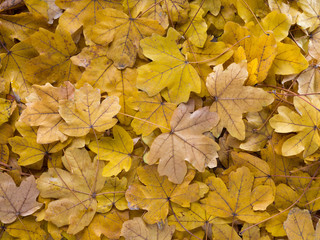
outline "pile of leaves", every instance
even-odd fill
[[[320,60],[320,2],[315,0],[71,0],[5,0],[0,2],[0,239],[60,239],[149,239],[167,240],[174,239],[245,240],[298,239],[320,240],[320,234]]]

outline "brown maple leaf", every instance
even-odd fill
[[[26,216],[30,215],[39,209],[42,205],[42,203],[38,203],[36,200],[39,194],[38,188],[37,190],[34,176],[30,176],[23,181],[18,188],[13,180],[8,174],[4,173],[0,173],[0,221],[6,224],[14,222],[18,216]]]
[[[198,171],[203,172],[206,166],[213,167],[217,166],[216,159],[218,156],[217,151],[219,148],[218,144],[212,139],[201,134],[210,130],[213,126],[217,125],[219,119],[216,113],[210,112],[208,107],[202,108],[194,112],[194,102],[191,101],[187,104],[181,104],[174,112],[170,123],[171,127],[171,131],[167,133],[163,133],[155,139],[147,156],[146,161],[149,164],[153,164],[160,158],[158,169],[160,175],[167,175],[170,181],[179,184],[182,182],[187,171],[186,161],[190,162]]]

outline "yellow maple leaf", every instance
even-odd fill
[[[40,27],[44,28],[48,28],[48,25],[43,18],[35,18],[33,14],[27,12],[23,12],[23,13],[12,15],[6,15],[2,14],[0,15],[0,19],[3,29],[4,27],[3,34],[9,35],[8,36],[13,39],[18,39],[21,41],[25,40],[28,38],[34,33],[38,31]]]
[[[39,194],[38,188],[37,190],[34,176],[27,177],[17,188],[16,184],[8,174],[0,172],[0,221],[7,224],[14,222],[18,216],[26,216],[30,215],[36,211],[43,205],[35,200]]]
[[[118,120],[123,124],[128,125],[132,120],[132,118],[125,115],[134,115],[135,111],[129,106],[129,98],[137,95],[138,91],[136,87],[136,79],[137,73],[136,68],[128,68],[121,70],[117,69],[111,60],[107,56],[107,48],[99,45],[95,45],[88,48],[84,48],[81,53],[71,58],[74,64],[87,68],[82,75],[80,80],[77,82],[76,87],[82,87],[86,83],[88,83],[95,88],[99,88],[102,93],[107,92],[111,96],[115,96],[119,97],[119,103],[121,106],[120,112],[117,116]]]
[[[206,41],[207,37],[207,25],[205,21],[202,16],[204,15],[204,11],[200,8],[199,10],[199,6],[194,4],[190,4],[190,8],[188,21],[177,29],[186,34],[184,35],[189,39],[191,43],[200,48],[202,48],[204,45]]]
[[[242,114],[246,112],[252,112],[261,110],[263,106],[267,106],[273,102],[273,96],[261,89],[243,85],[248,76],[248,74],[244,64],[240,64],[232,63],[227,69],[223,70],[223,66],[219,65],[214,68],[214,72],[209,75],[207,79],[207,88],[213,99],[213,103],[209,110],[216,112],[221,119],[216,128],[213,129],[215,136],[219,136],[224,126],[232,136],[240,140],[245,139],[245,125],[242,119]]]
[[[108,177],[102,190],[100,191],[104,193],[103,195],[99,195],[96,197],[98,202],[97,209],[98,212],[104,213],[108,212],[113,208],[111,207],[115,207],[119,210],[123,210],[128,209],[128,205],[126,200],[125,197],[125,192],[127,189],[127,179],[124,177],[120,179],[117,177]]]
[[[35,240],[42,240],[48,238],[48,233],[41,228],[41,223],[36,221],[37,220],[33,217],[29,216],[24,218],[23,218],[18,221],[16,221],[13,223],[5,226],[1,226],[2,229],[5,229],[5,233],[6,231],[11,237],[6,238],[4,233],[2,236],[2,239],[8,240],[17,239],[15,238],[30,240],[30,239]]]
[[[137,169],[139,179],[142,184],[134,183],[128,188],[125,195],[130,209],[135,209],[140,208],[148,211],[143,217],[148,224],[153,224],[159,222],[164,222],[169,212],[170,205],[174,203],[185,207],[189,207],[191,202],[197,201],[200,197],[199,192],[199,186],[197,183],[189,184],[194,177],[195,173],[194,171],[189,171],[181,184],[177,185],[172,183],[165,177],[160,177],[155,166],[150,166],[146,165]]]
[[[64,143],[58,142],[47,144],[37,144],[37,131],[36,127],[31,127],[22,122],[17,122],[16,127],[22,136],[15,136],[9,139],[8,141],[12,148],[12,151],[21,155],[18,161],[19,165],[24,166],[33,164],[38,163],[35,167],[40,169],[42,165],[42,160],[46,157],[50,157],[52,153],[57,153],[70,143],[70,141],[65,141]]]
[[[296,134],[285,141],[282,146],[282,155],[286,156],[290,156],[298,154],[302,152],[304,158],[314,153],[318,149],[320,145],[319,126],[320,122],[319,121],[320,114],[318,108],[320,105],[319,99],[315,97],[311,97],[302,99],[298,97],[294,97],[294,105],[297,111],[296,112],[284,106],[280,106],[278,109],[278,114],[274,116],[270,119],[270,125],[274,128],[276,132],[283,133],[287,133],[296,132]]]
[[[31,58],[34,58],[37,54],[34,48],[30,44],[24,41],[14,45],[10,50],[5,47],[5,53],[1,53],[0,56],[2,67],[0,70],[0,76],[6,79],[5,88],[4,92],[9,93],[9,86],[11,81],[13,91],[24,101],[25,97],[31,93],[31,85],[29,81],[28,83],[27,77],[27,73],[28,69],[25,65],[29,62]]]
[[[106,1],[100,0],[85,0],[75,1],[71,0],[71,1],[58,0],[56,3],[61,9],[65,9],[64,13],[63,13],[59,19],[59,23],[62,28],[73,34],[82,26],[84,27],[84,33],[87,39],[89,37],[88,34],[87,26],[92,26],[97,24],[97,12],[102,9],[111,8],[122,9],[121,0],[110,0]]]
[[[49,83],[43,86],[37,85],[33,85],[33,88],[38,98],[33,98],[29,101],[27,100],[27,108],[21,113],[20,120],[26,123],[31,126],[39,126],[37,133],[37,144],[46,144],[58,141],[62,142],[66,141],[68,137],[59,130],[59,128],[63,121],[58,111],[59,107],[59,101],[64,100],[69,100],[73,99],[74,95],[74,86],[67,81],[64,86],[54,87]]]
[[[140,15],[144,17],[152,19],[158,21],[163,28],[167,29],[169,22],[167,13],[165,12],[165,8],[163,8],[163,4],[162,0],[127,0],[129,1],[124,1],[123,4],[125,12],[130,12],[132,16],[136,17]]]
[[[53,33],[40,27],[39,31],[30,36],[30,41],[33,47],[37,50],[40,55],[30,60],[25,67],[27,68],[28,77],[28,81],[35,84],[43,84],[48,82],[51,83],[60,84],[66,81],[74,83],[80,78],[81,72],[78,66],[74,65],[70,59],[78,50],[70,34],[63,29],[59,28]]]
[[[61,9],[56,5],[54,1],[46,0],[25,0],[24,2],[26,6],[30,12],[35,17],[33,18],[39,19],[44,18],[50,24],[52,24],[54,20],[60,17],[62,13],[62,9]]]
[[[139,17],[134,17],[123,12],[115,9],[108,8],[97,13],[97,25],[92,29],[92,33],[90,35],[92,41],[98,44],[105,45],[111,43],[108,50],[108,57],[113,60],[116,67],[120,69],[123,69],[127,67],[132,67],[135,63],[137,54],[141,55],[141,51],[139,45],[140,40],[155,33],[163,35],[165,32],[161,25],[156,21],[151,19]]]
[[[15,101],[11,101],[1,98],[0,99],[0,125],[1,125],[9,120],[9,118],[12,114],[14,110],[16,107],[16,103]]]
[[[168,217],[168,221],[170,225],[174,225],[178,231],[185,231],[185,229],[192,230],[201,227],[204,229],[208,229],[213,224],[222,224],[228,222],[223,219],[213,216],[207,213],[206,211],[200,203],[191,203],[191,204],[190,208],[183,208],[176,206],[173,207],[173,209],[174,215],[172,215]]]
[[[229,174],[229,190],[220,178],[213,177],[209,177],[211,189],[208,196],[201,201],[204,205],[207,212],[213,216],[228,219],[231,221],[238,219],[248,223],[256,223],[269,216],[266,212],[253,211],[256,203],[261,204],[260,199],[264,200],[266,196],[272,194],[272,192],[265,192],[261,185],[252,190],[254,177],[247,167],[243,167],[236,169],[238,170]],[[253,197],[255,190],[260,192],[259,195]]]
[[[109,161],[109,162],[104,168],[102,174],[107,177],[108,176],[118,175],[122,170],[128,171],[131,166],[131,159],[132,161],[131,155],[134,146],[133,141],[128,133],[121,127],[117,125],[113,127],[113,134],[114,138],[107,137],[103,137],[97,142],[93,141],[89,144],[89,148],[94,152],[98,154],[99,159]]]
[[[129,211],[117,211],[116,209],[112,209],[110,212],[102,214],[101,213],[97,213],[88,227],[84,229],[85,230],[76,235],[81,239],[85,239],[96,240],[105,239],[119,239],[120,237],[122,227],[125,222],[129,220]],[[101,236],[106,236],[104,237]]]
[[[180,104],[179,106],[174,112],[170,123],[171,127],[171,131],[160,135],[153,141],[149,152],[145,159],[148,164],[154,164],[159,160],[158,170],[160,175],[166,175],[170,181],[179,184],[182,182],[187,172],[187,167],[185,161],[190,162],[198,171],[203,172],[208,165],[211,168],[216,167],[217,150],[219,150],[219,145],[212,139],[202,134],[207,131],[217,124],[218,120],[217,114],[210,112],[208,107],[201,108],[194,112],[194,102],[191,101],[187,104]]]
[[[40,196],[44,198],[53,198],[54,200],[49,203],[47,208],[45,211],[45,220],[53,223],[59,227],[69,225],[67,233],[75,234],[81,231],[84,227],[89,225],[93,218],[97,210],[98,203],[96,198],[97,194],[103,195],[102,190],[105,182],[105,178],[101,174],[104,163],[96,160],[92,161],[88,152],[84,149],[68,148],[65,152],[62,162],[66,170],[55,168],[50,168],[37,179],[37,186],[40,191]]]
[[[109,129],[116,124],[117,120],[113,117],[119,112],[120,108],[119,101],[118,97],[108,97],[100,103],[101,96],[99,89],[94,89],[90,84],[86,84],[81,88],[75,90],[75,96],[73,101],[65,100],[60,101],[59,113],[66,123],[61,123],[60,130],[65,134],[71,136],[78,136],[76,137],[84,136],[90,132],[90,130],[101,132]]]
[[[193,67],[181,53],[177,44],[176,41],[179,37],[179,33],[172,28],[170,28],[167,33],[167,37],[162,37],[158,35],[143,39],[140,44],[143,50],[145,56],[153,60],[154,61],[138,68],[137,87],[147,92],[149,96],[153,96],[165,89],[167,89],[166,100],[177,104],[183,102],[187,102],[191,91],[198,93],[201,91],[201,82],[197,72]]]
[[[131,125],[136,133],[137,134],[144,136],[150,135],[155,129],[159,127],[163,132],[168,130],[166,128],[169,128],[170,120],[173,112],[176,108],[176,105],[172,103],[163,101],[159,93],[152,97],[148,97],[147,93],[140,92],[136,97],[132,97],[128,100],[128,104],[134,109],[139,110],[135,115],[136,118],[132,121]],[[161,128],[162,125],[164,128]]]
[[[308,62],[305,58],[300,52],[300,51],[299,47],[291,43],[284,43],[278,42],[277,45],[277,54],[273,62],[273,65],[270,71],[274,72],[275,74],[286,75],[293,74],[297,74],[308,67]]]
[[[121,236],[123,236],[128,240],[141,240],[145,239],[152,240],[171,240],[173,234],[175,230],[175,226],[169,226],[167,222],[159,230],[157,224],[150,225],[146,225],[143,220],[142,218],[138,218],[136,217],[131,220],[126,221],[123,225],[121,231]]]

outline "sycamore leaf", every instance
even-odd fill
[[[270,125],[274,128],[276,132],[285,133],[296,132],[297,134],[285,141],[282,146],[282,154],[285,156],[290,156],[298,154],[302,152],[304,158],[314,153],[320,146],[319,127],[320,122],[319,121],[320,114],[318,108],[320,105],[319,99],[315,97],[311,97],[302,99],[298,97],[294,97],[293,102],[297,112],[293,111],[287,107],[281,105],[278,109],[278,114],[270,119]]]
[[[40,55],[30,60],[25,67],[27,68],[28,77],[28,81],[34,83],[39,84],[43,84],[47,82],[52,83],[62,83],[66,81],[75,82],[79,79],[81,74],[80,70],[77,66],[73,65],[70,59],[72,55],[77,54],[77,47],[73,41],[71,35],[67,32],[59,28],[53,33],[40,27],[39,31],[30,36],[31,43]]]
[[[89,154],[85,149],[68,148],[65,152],[62,162],[67,170],[64,170],[56,168],[49,168],[48,171],[43,173],[37,181],[37,186],[40,191],[40,196],[44,198],[53,198],[54,200],[49,203],[47,208],[45,211],[45,220],[50,221],[59,227],[69,225],[67,233],[74,234],[79,232],[91,222],[97,210],[97,195],[103,195],[102,190],[105,182],[105,178],[101,174],[104,163],[96,160],[91,161]]]
[[[227,224],[213,224],[212,227],[212,232],[214,239],[225,240],[241,240],[241,238],[237,233],[233,227]]]
[[[93,240],[95,239],[100,240],[102,235],[106,236],[109,239],[118,239],[120,238],[121,230],[123,225],[129,218],[129,212],[127,211],[118,211],[114,209],[111,210],[111,211],[105,214],[101,214],[101,213],[96,214],[89,226],[83,231],[78,235],[80,240],[81,239],[88,239]],[[106,238],[101,238],[104,239]]]
[[[112,208],[114,206],[119,210],[124,210],[128,208],[128,206],[127,202],[125,198],[125,192],[127,188],[127,179],[124,177],[120,179],[116,177],[108,177],[110,178],[106,178],[106,181],[104,186],[101,192],[106,193],[102,195],[99,195],[96,197],[98,202],[97,208],[98,210],[97,211],[102,213],[109,212]]]
[[[9,118],[14,110],[16,106],[16,103],[14,101],[10,101],[2,98],[0,98],[0,125],[1,125],[6,122],[7,122]]]
[[[162,37],[158,35],[154,35],[151,37],[143,39],[140,44],[143,50],[145,56],[153,60],[154,61],[138,68],[137,87],[147,92],[149,96],[153,96],[165,89],[168,89],[166,100],[177,104],[183,102],[187,102],[191,91],[198,93],[201,91],[201,82],[197,72],[181,53],[177,44],[176,41],[180,35],[172,28],[170,28],[167,33],[167,37]]]
[[[168,226],[167,222],[160,230],[158,225],[156,224],[150,225],[146,225],[142,219],[143,218],[137,218],[137,217],[125,222],[122,227],[121,232],[121,236],[125,237],[126,240],[146,240],[144,239],[151,240],[171,240],[173,234],[175,230],[175,226]]]
[[[29,216],[31,217],[26,217],[9,225],[4,226],[5,231],[11,236],[14,237],[13,239],[34,240],[41,240],[46,239],[48,238],[48,234],[41,228],[41,223],[37,222],[34,218],[34,217]],[[8,239],[9,240],[13,240],[10,237],[10,239]],[[6,238],[3,239],[8,240],[6,239]]]
[[[159,127],[163,132],[167,130],[164,128],[169,128],[171,117],[173,113],[176,108],[175,104],[168,102],[162,100],[160,93],[150,98],[145,92],[140,92],[136,97],[132,97],[128,100],[128,104],[134,109],[139,111],[134,116],[138,118],[133,119],[131,125],[136,134],[142,134],[142,136],[146,136],[151,134],[155,129]],[[166,127],[161,129],[161,126]]]
[[[302,94],[307,93],[315,93],[320,92],[320,69],[319,65],[315,64],[316,65],[311,65],[300,74],[298,79],[297,80],[299,84],[298,93]],[[320,58],[320,53],[319,56]]]
[[[233,162],[236,167],[246,166],[254,176],[255,178],[254,182],[253,187],[256,187],[260,185],[265,185],[269,187],[270,187],[271,191],[275,191],[275,184],[273,180],[270,175],[270,168],[268,164],[263,160],[257,157],[250,154],[244,152],[240,152],[232,151],[230,155]],[[271,197],[269,204],[267,201],[266,204],[268,205],[273,202],[274,198],[275,197]]]
[[[320,6],[319,2],[316,0],[299,0],[298,5],[303,11],[304,12],[300,13],[297,19],[297,24],[301,26],[304,30],[305,29],[309,28],[309,31],[312,31],[319,26],[319,22]]]
[[[4,33],[5,33],[13,39],[18,39],[21,41],[25,40],[28,38],[34,33],[38,31],[40,27],[45,28],[49,27],[48,26],[44,20],[44,19],[39,18],[35,18],[31,13],[23,12],[23,13],[12,15],[0,15],[0,19],[1,23],[4,28]]]
[[[59,19],[59,23],[63,29],[65,29],[72,33],[76,32],[81,26],[84,26],[84,32],[87,38],[88,34],[86,27],[88,25],[93,25],[97,24],[97,12],[102,9],[111,8],[121,9],[122,8],[121,4],[121,0],[110,0],[106,1],[100,0],[84,0],[76,1],[72,0],[68,1],[60,0],[56,0],[56,4],[61,8],[66,10],[64,12]]]
[[[267,34],[261,34],[258,38],[254,36],[250,36],[250,44],[248,48],[247,46],[246,52],[248,63],[249,77],[245,85],[254,85],[257,83],[263,82],[266,78],[274,60],[276,56],[277,50],[275,35],[269,31]],[[249,72],[249,68],[251,68],[250,70]],[[253,67],[252,62],[254,65]]]
[[[207,37],[207,25],[205,21],[202,16],[204,15],[204,11],[201,9],[199,9],[199,6],[194,4],[190,4],[190,8],[188,21],[186,23],[179,27],[179,30],[183,32],[184,33],[185,31],[185,36],[189,39],[191,43],[200,48],[202,48],[206,41]]]
[[[91,36],[93,42],[103,45],[111,43],[111,44],[108,50],[108,57],[113,60],[116,67],[120,69],[123,69],[127,67],[133,67],[137,54],[141,54],[139,47],[140,40],[155,33],[163,35],[165,32],[161,25],[156,21],[151,19],[145,18],[134,17],[129,14],[129,16],[121,11],[114,9],[108,8],[97,13],[97,25],[93,28]]]
[[[242,140],[245,138],[245,126],[241,115],[246,112],[252,112],[261,110],[263,106],[267,106],[273,102],[273,97],[262,89],[252,87],[243,85],[248,76],[248,75],[245,65],[233,63],[225,70],[223,70],[223,66],[219,65],[215,67],[215,71],[208,76],[207,81],[207,88],[214,101],[210,109],[218,114],[221,119],[214,133],[215,136],[219,136],[224,126],[232,136]]]
[[[163,8],[164,8],[169,18],[169,22],[171,23],[176,22],[183,23],[187,21],[188,17],[188,13],[190,9],[190,6],[188,0],[167,0],[169,1],[165,1]]]
[[[305,209],[303,210],[300,209],[296,207],[290,210],[287,220],[284,223],[284,227],[288,236],[289,240],[316,240],[315,230],[314,229],[312,220],[309,211]],[[317,229],[320,225],[318,224],[317,224]]]
[[[271,112],[266,109],[263,110],[258,112],[252,112],[247,114],[246,117],[247,122],[246,123],[246,135],[245,140],[241,143],[239,147],[244,150],[249,151],[260,151],[266,144],[270,139],[272,135],[273,131],[273,130],[269,123],[268,118],[270,116]]]
[[[18,162],[20,166],[24,166],[29,165],[41,162],[39,167],[43,166],[41,161],[46,157],[50,157],[51,153],[57,153],[70,143],[70,141],[65,141],[64,143],[56,142],[48,144],[38,144],[36,140],[37,138],[37,131],[35,127],[31,127],[22,122],[17,122],[16,127],[22,136],[23,137],[17,136],[12,137],[8,141],[12,148],[12,151],[20,155]]]
[[[308,49],[308,53],[315,59],[319,59],[320,54],[319,50],[320,42],[320,28],[317,28],[312,34],[311,32],[309,42]]]
[[[36,100],[32,99],[29,102],[27,97],[27,108],[21,113],[20,120],[26,123],[31,126],[39,126],[37,133],[37,143],[42,144],[46,144],[58,141],[64,142],[68,137],[62,133],[59,128],[63,121],[58,111],[59,107],[59,101],[64,100],[72,100],[74,96],[74,86],[67,81],[64,86],[54,87],[49,83],[43,86],[37,85],[33,85],[33,89],[38,98]]]
[[[215,65],[221,64],[227,61],[233,54],[233,50],[229,50],[224,42],[213,42],[208,38],[203,47],[204,48],[199,48],[189,43],[184,44],[184,49],[186,52],[187,59],[191,62],[199,62],[199,64],[205,64],[210,66]]]
[[[221,224],[226,222],[226,221],[220,218],[211,215],[206,212],[206,211],[200,203],[191,203],[191,204],[190,208],[183,208],[175,206],[174,205],[173,210],[175,215],[176,216],[172,215],[168,217],[168,221],[170,225],[174,225],[178,231],[185,231],[184,227],[185,228],[189,230],[191,230],[195,229],[199,227],[203,227],[203,229],[208,229],[209,226],[213,224]]]
[[[121,123],[128,125],[132,119],[121,114],[122,113],[130,115],[134,115],[135,111],[129,106],[129,98],[137,95],[138,91],[136,87],[136,80],[137,72],[135,68],[127,68],[123,70],[119,70],[115,67],[113,63],[107,56],[107,48],[101,46],[95,45],[88,48],[84,48],[81,53],[73,57],[72,58],[73,63],[77,65],[85,67],[86,69],[83,73],[81,79],[77,82],[76,87],[82,87],[85,83],[89,83],[91,85],[95,88],[99,88],[102,93],[107,92],[111,96],[115,96],[119,97],[119,103],[121,106],[120,114],[117,115],[117,117]]]
[[[234,220],[239,219],[248,223],[255,223],[260,221],[268,217],[268,213],[264,212],[253,211],[255,204],[261,200],[265,200],[265,195],[273,194],[270,192],[265,192],[260,195],[259,198],[253,198],[252,195],[253,194],[252,189],[254,177],[247,167],[238,168],[236,172],[231,172],[229,176],[229,190],[224,183],[220,178],[210,177],[211,186],[213,191],[210,191],[208,197],[207,197],[201,201],[204,205],[206,211],[213,216],[218,217]],[[259,186],[254,189],[260,188]]]
[[[291,26],[291,24],[287,16],[283,13],[281,13],[277,11],[272,11],[272,12],[268,14],[265,18],[262,19],[261,24],[263,27],[265,31],[269,30],[273,32],[275,39],[279,42],[285,38],[288,34],[288,32]],[[261,28],[256,27],[260,30],[261,32]]]
[[[210,112],[208,107],[202,108],[194,112],[194,102],[191,101],[187,104],[180,104],[179,106],[174,112],[170,122],[171,128],[170,132],[162,134],[155,139],[152,144],[149,152],[145,160],[149,164],[155,164],[160,158],[158,168],[159,174],[168,176],[169,180],[177,184],[181,184],[187,171],[186,161],[190,162],[198,171],[203,172],[207,166],[211,168],[215,167],[217,165],[216,158],[218,157],[217,152],[219,148],[218,144],[212,139],[201,134],[209,130],[217,124],[218,120],[217,114]]]
[[[30,215],[42,207],[42,203],[37,202],[36,199],[39,195],[39,191],[36,187],[35,179],[33,175],[27,178],[17,187],[15,182],[13,180],[8,174],[4,173],[0,173],[0,221],[6,224],[14,222],[18,216],[26,216]]]
[[[277,54],[273,62],[273,65],[271,69],[275,74],[287,75],[292,74],[297,74],[308,67],[308,63],[304,56],[300,53],[300,50],[298,46],[291,44],[284,43],[278,42],[277,45]]]
[[[126,12],[129,12],[129,8],[132,16],[135,17],[141,14],[144,17],[152,19],[158,21],[163,28],[166,30],[169,24],[168,19],[168,15],[164,12],[165,8],[161,5],[162,1],[160,0],[129,0],[127,1],[123,1],[123,4]]]
[[[235,4],[238,11],[239,16],[243,19],[246,23],[252,20],[254,20],[254,16],[262,17],[266,15],[269,11],[269,7],[268,6],[264,0],[246,0],[245,2],[243,1],[236,1],[236,3]]]
[[[98,142],[92,141],[89,145],[90,150],[91,150],[99,155],[97,157],[101,160],[105,160],[110,162],[105,166],[103,170],[102,175],[106,177],[118,175],[122,170],[128,171],[130,169],[132,160],[131,156],[134,146],[133,141],[128,133],[121,127],[117,125],[113,127],[113,134],[114,138],[106,137],[102,137]]]
[[[164,222],[168,214],[170,206],[174,203],[184,207],[189,207],[191,202],[197,201],[200,197],[199,192],[199,186],[197,183],[191,184],[190,183],[194,177],[195,173],[194,171],[189,171],[181,184],[177,185],[170,182],[164,175],[164,177],[160,177],[155,166],[150,166],[146,165],[137,169],[137,173],[141,184],[137,183],[130,185],[125,195],[130,209],[144,209],[148,211],[143,217],[148,224],[153,224],[159,222]]]
[[[64,100],[60,101],[60,105],[59,112],[61,116],[66,122],[61,124],[60,129],[64,134],[71,136],[78,136],[76,137],[84,136],[90,132],[90,130],[101,132],[111,128],[116,124],[117,120],[113,117],[119,112],[120,108],[119,101],[118,97],[108,97],[100,103],[100,99],[101,97],[99,89],[94,89],[90,84],[86,84],[81,88],[75,90],[75,96],[73,101]]]
[[[24,2],[28,9],[32,14],[38,18],[44,17],[50,25],[51,24],[52,24],[54,20],[60,17],[62,13],[62,9],[59,8],[55,3],[55,1],[45,0],[25,0]]]
[[[265,160],[268,164],[270,168],[270,175],[273,176],[273,179],[276,184],[283,183],[289,184],[288,183],[288,178],[285,176],[289,176],[292,175],[291,172],[294,168],[299,166],[301,163],[301,159],[297,158],[288,158],[281,155],[276,154],[273,148],[272,144],[268,145],[266,149],[262,149],[261,152],[261,158]]]
[[[196,0],[192,2],[195,3],[199,5],[200,6],[202,2],[202,6],[201,6],[204,11],[204,12],[206,15],[209,11],[212,15],[217,16],[219,14],[221,7],[221,1],[219,0],[203,0],[205,1],[200,0]]]
[[[0,70],[0,76],[7,80],[5,87],[5,92],[9,92],[9,85],[11,81],[13,90],[23,101],[26,96],[30,94],[31,84],[27,80],[27,70],[28,70],[25,66],[28,61],[33,57],[37,56],[35,49],[29,44],[24,41],[16,44],[10,49],[5,48],[5,53],[0,54],[0,56],[2,67]]]

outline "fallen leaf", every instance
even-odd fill
[[[26,123],[31,126],[39,126],[37,133],[37,144],[46,144],[58,141],[62,142],[66,141],[68,137],[59,130],[59,128],[63,121],[58,111],[59,107],[59,101],[64,100],[72,100],[74,96],[75,87],[70,83],[66,81],[65,86],[53,87],[50,83],[46,83],[44,86],[38,85],[33,85],[32,87],[37,97],[32,98],[31,101],[27,101],[27,108],[21,113],[20,120]]]
[[[248,76],[248,74],[245,65],[241,64],[232,63],[227,69],[223,70],[223,66],[219,65],[214,68],[214,72],[209,75],[207,79],[207,88],[214,101],[209,110],[218,113],[220,121],[214,131],[214,135],[218,138],[224,126],[232,136],[240,140],[245,140],[245,125],[242,119],[243,113],[257,111],[261,110],[263,106],[267,106],[273,102],[273,97],[262,89],[243,85]]]
[[[143,50],[143,54],[154,61],[138,68],[137,87],[147,92],[149,96],[153,96],[159,93],[164,89],[168,89],[166,100],[176,104],[188,101],[191,90],[192,92],[199,93],[201,89],[201,82],[197,72],[193,67],[181,53],[176,42],[179,37],[179,33],[172,28],[168,29],[167,37],[162,37],[158,35],[154,35],[151,37],[143,39],[140,44]]]
[[[17,217],[22,216],[27,216],[32,214],[36,211],[42,207],[42,203],[35,201],[39,194],[38,188],[37,190],[34,176],[31,176],[22,181],[22,182],[18,188],[16,184],[8,174],[0,172],[0,221],[6,224],[11,223],[15,221]]]
[[[282,154],[285,156],[290,156],[298,154],[302,152],[304,158],[312,154],[319,148],[320,144],[320,140],[318,127],[320,123],[319,122],[319,117],[320,117],[318,109],[320,105],[319,99],[315,97],[303,98],[298,97],[294,97],[293,102],[297,112],[292,110],[287,107],[283,106],[278,107],[278,114],[270,119],[270,125],[274,128],[276,132],[285,133],[296,132],[296,134],[285,141],[282,146]]]
[[[187,172],[187,168],[185,161],[190,162],[198,171],[203,172],[207,166],[211,168],[215,167],[217,165],[216,158],[218,157],[217,152],[219,148],[218,144],[212,139],[202,134],[207,131],[208,131],[218,123],[218,114],[210,112],[208,107],[202,108],[194,112],[194,102],[191,101],[187,104],[180,104],[179,106],[174,112],[170,123],[171,127],[171,131],[167,133],[163,133],[154,140],[151,146],[150,151],[145,159],[148,164],[154,164],[159,160],[158,170],[160,175],[164,175],[168,176],[168,179],[174,183],[181,184]]]
[[[171,240],[173,234],[175,230],[175,226],[168,226],[168,223],[164,223],[166,224],[160,229],[158,225],[156,224],[150,225],[146,225],[142,219],[143,218],[137,218],[137,217],[127,221],[123,224],[121,231],[121,236],[123,236],[128,240],[142,240],[146,239],[151,240]]]
[[[108,97],[100,103],[100,99],[101,97],[99,89],[94,89],[90,84],[86,84],[79,89],[75,89],[75,95],[74,100],[64,100],[60,101],[59,113],[66,123],[62,123],[60,127],[60,131],[69,136],[78,136],[76,137],[84,136],[90,132],[90,130],[101,132],[111,128],[116,124],[117,120],[113,117],[120,111],[119,98],[117,97]]]
[[[101,174],[106,177],[118,175],[122,170],[129,171],[131,164],[132,159],[131,155],[134,147],[133,141],[130,136],[122,127],[118,126],[113,126],[113,134],[114,138],[107,137],[103,137],[97,141],[92,141],[89,145],[90,150],[98,154],[98,159],[103,160],[110,161],[104,168]]]
[[[141,54],[139,46],[140,41],[144,38],[152,35],[152,33],[156,33],[162,36],[165,32],[161,25],[156,21],[151,19],[140,17],[134,17],[123,12],[115,9],[108,8],[97,13],[97,25],[92,30],[92,34],[90,34],[93,42],[103,45],[111,43],[108,50],[108,57],[114,61],[115,66],[119,69],[123,69],[127,67],[133,67],[134,63],[135,63],[137,54]]]
[[[181,184],[177,185],[170,182],[167,177],[160,177],[155,166],[150,166],[146,165],[137,169],[138,176],[141,183],[134,183],[130,185],[125,195],[129,205],[129,209],[144,209],[148,211],[142,218],[149,224],[160,222],[164,223],[169,212],[170,206],[174,203],[184,207],[189,207],[191,202],[194,202],[200,199],[199,190],[199,186],[197,183],[191,184],[190,183],[194,177],[195,173],[194,171],[189,171]]]
[[[290,210],[287,220],[284,223],[284,227],[288,236],[289,240],[303,240],[305,239],[316,240],[317,236],[315,235],[315,231],[313,225],[313,224],[310,213],[306,209],[302,210],[296,207]],[[319,226],[319,224],[317,224],[317,229]]]
[[[96,198],[97,194],[104,195],[100,192],[104,188],[105,179],[101,174],[104,163],[96,160],[92,161],[87,151],[83,149],[68,148],[65,152],[64,156],[62,160],[64,166],[67,170],[56,168],[50,168],[37,179],[37,186],[40,191],[40,196],[44,198],[52,198],[52,200],[45,211],[45,220],[53,223],[59,227],[68,225],[67,233],[74,234],[79,232],[89,225],[96,213],[98,203]]]
[[[252,189],[254,177],[247,167],[241,167],[234,172],[230,173],[229,178],[229,190],[224,183],[220,178],[212,177],[209,178],[210,182],[211,190],[206,198],[201,201],[203,204],[206,211],[213,216],[228,219],[232,221],[238,219],[248,223],[256,223],[268,217],[267,212],[254,211],[255,204],[260,200],[264,200],[266,195],[272,195],[272,192],[265,192],[257,198],[252,198],[252,196],[254,189]],[[256,188],[255,189],[260,187],[261,185]]]

